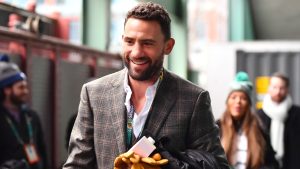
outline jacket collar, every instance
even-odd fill
[[[157,90],[156,96],[155,97],[151,108],[143,131],[152,134],[150,135],[156,139],[160,139],[156,137],[158,137],[159,133],[165,122],[177,99],[177,92],[173,91],[177,91],[178,87],[175,79],[174,78],[168,71],[164,70],[164,76],[162,81]]]

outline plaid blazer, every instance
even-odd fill
[[[78,114],[72,132],[70,142],[68,159],[64,165],[63,169],[112,169],[114,160],[119,154],[126,152],[126,116],[124,84],[124,79],[127,68],[123,70],[85,84],[82,88]],[[220,143],[218,127],[215,125],[214,118],[211,111],[210,98],[208,92],[168,71],[164,70],[164,76],[162,81],[158,88],[144,129],[151,133],[156,138],[166,136],[171,138],[176,144],[178,150],[183,151],[187,149],[191,149],[209,152],[213,154],[220,166],[227,166],[227,161]]]

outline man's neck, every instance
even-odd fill
[[[10,112],[14,112],[12,113],[19,112],[20,112],[20,107],[6,100],[3,102],[3,106]]]
[[[158,77],[154,78],[150,80],[144,81],[140,81],[132,79],[129,75],[128,82],[131,88],[132,92],[131,101],[134,106],[137,113],[141,111],[146,101],[146,99],[145,94],[148,87],[152,85],[157,81]]]

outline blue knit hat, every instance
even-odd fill
[[[251,93],[253,88],[253,84],[252,83],[249,79],[249,77],[247,73],[241,71],[237,73],[234,80],[230,85],[230,93],[234,91],[241,91],[245,92],[248,96],[251,101]]]
[[[10,63],[8,58],[6,55],[2,55],[1,57],[0,55],[0,89],[1,89],[14,83],[18,81],[25,80],[26,80],[26,75],[22,72],[20,70],[16,64],[12,63]]]

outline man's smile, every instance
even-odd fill
[[[128,59],[133,63],[137,65],[143,65],[148,63],[148,59],[137,59],[135,60],[131,58]]]

